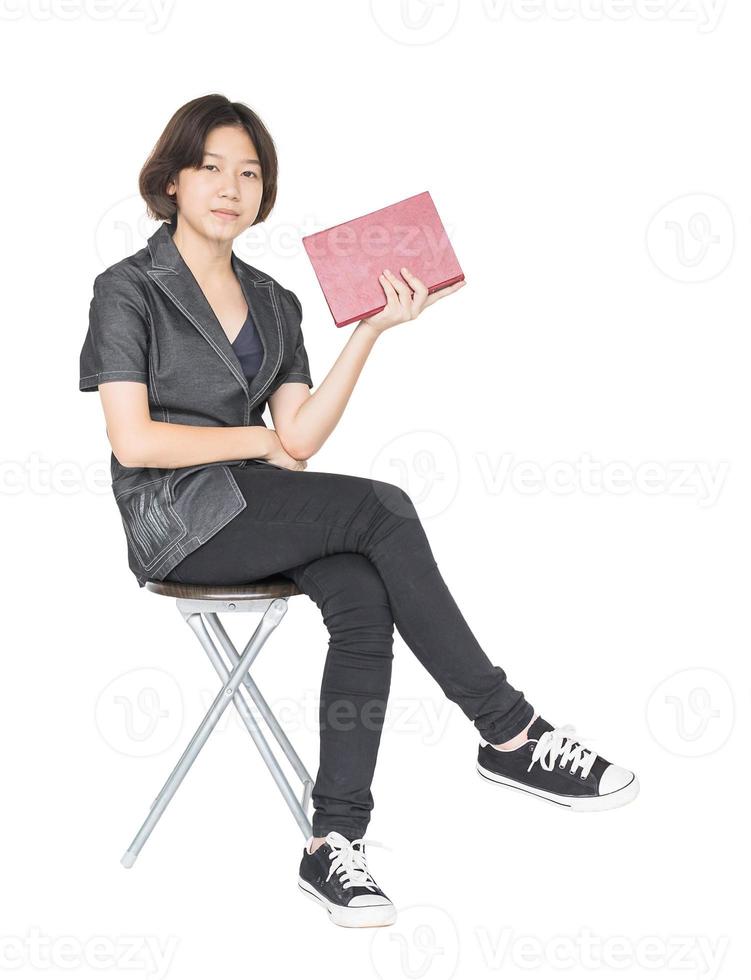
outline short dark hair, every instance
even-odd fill
[[[202,162],[206,138],[215,127],[226,125],[244,127],[256,148],[261,166],[263,189],[259,211],[254,224],[261,222],[269,215],[275,203],[277,191],[278,163],[275,145],[269,131],[256,113],[243,103],[230,101],[222,94],[209,94],[189,101],[174,113],[150,154],[139,175],[139,191],[146,203],[148,217],[176,222],[177,207],[175,195],[166,194],[167,183],[175,179],[180,170],[189,167],[199,168]]]

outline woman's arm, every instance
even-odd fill
[[[284,450],[295,459],[306,460],[318,451],[338,423],[348,402],[361,371],[378,336],[378,331],[363,320],[356,326],[335,362],[322,382],[312,395],[304,382],[285,382],[269,397],[268,402],[276,433]]]
[[[114,455],[124,467],[142,467],[175,468],[198,464],[249,458],[266,458],[279,450],[279,439],[274,431],[264,426],[199,426],[155,421],[150,418],[147,384],[135,381],[101,382],[99,390],[105,416],[107,433]]]
[[[401,269],[406,282],[386,270],[379,278],[386,296],[386,306],[378,314],[360,321],[352,333],[336,361],[322,382],[312,395],[305,384],[297,382],[284,383],[269,397],[268,402],[276,432],[285,451],[296,459],[307,459],[318,451],[339,422],[370,351],[380,334],[395,325],[415,319],[427,306],[461,288],[466,279],[429,295],[426,285],[406,269]]]

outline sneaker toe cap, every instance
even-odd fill
[[[385,896],[373,894],[369,895],[362,894],[354,897],[348,902],[348,907],[390,906],[393,903]]]
[[[603,774],[600,781],[599,788],[599,794],[604,795],[615,792],[624,788],[629,785],[634,781],[635,777],[634,773],[618,765],[610,764]]]

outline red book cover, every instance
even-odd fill
[[[429,192],[425,191],[393,204],[304,237],[302,241],[337,327],[374,315],[386,306],[385,292],[378,277],[386,267],[396,276],[402,278],[400,270],[403,265],[425,283],[430,294],[465,278]]]

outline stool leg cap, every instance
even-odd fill
[[[121,859],[121,864],[126,868],[132,867],[136,860],[137,855],[134,851],[127,850]]]

